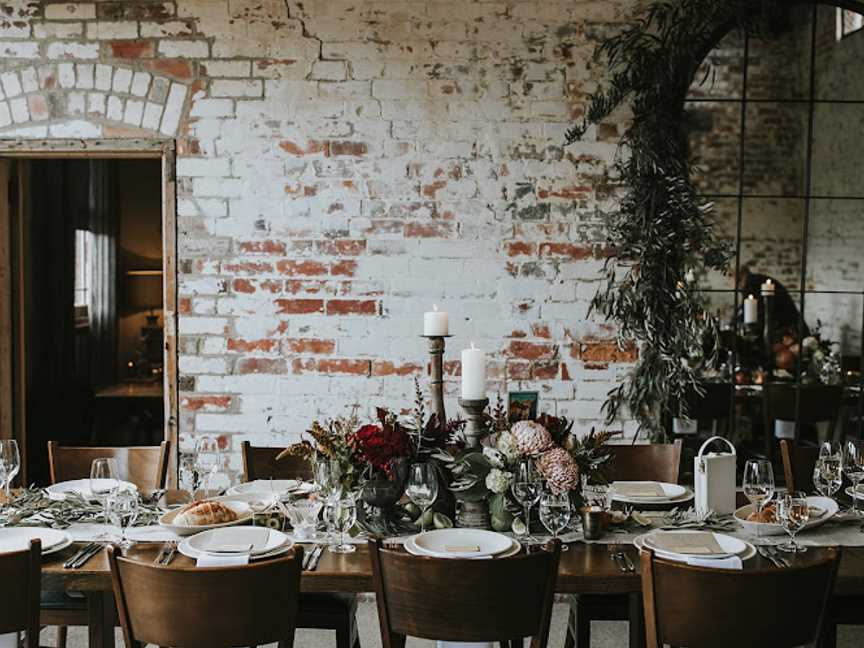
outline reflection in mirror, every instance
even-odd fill
[[[732,250],[736,249],[738,210],[738,200],[734,198],[714,198],[709,201],[712,205],[716,235]],[[696,277],[697,281],[696,285],[699,289],[708,291],[725,290],[729,291],[734,290],[734,282],[732,278],[736,265],[735,256],[730,261],[728,272],[708,271]]]
[[[802,196],[806,189],[806,161],[809,106],[805,103],[766,102],[747,103],[745,135],[743,151],[744,163],[743,193],[747,195]]]
[[[812,8],[803,4],[795,6],[790,2],[790,7],[786,15],[777,15],[769,27],[770,33],[752,37],[749,41],[749,56],[747,90],[748,100],[804,100],[809,97],[810,75],[810,53],[812,37]]]
[[[810,204],[810,215],[807,248],[807,270],[806,289],[810,291],[859,292],[864,290],[864,222],[864,200],[813,200]]]
[[[836,197],[855,197],[864,198],[864,171],[861,163],[864,156],[864,104],[830,103],[817,103],[814,108],[811,194],[815,196]],[[859,206],[849,206],[860,214]],[[859,65],[864,68],[864,57]]]
[[[815,96],[816,100],[839,101],[864,101],[864,21],[864,15],[856,12],[826,5],[819,7],[817,27],[818,31],[815,64]]]
[[[862,321],[864,309],[864,297],[860,294],[844,294],[821,292],[807,292],[805,303],[805,317],[811,323],[812,331],[819,342],[819,349],[822,353],[816,354],[813,370],[817,372],[830,352],[838,354],[837,367],[824,367],[823,382],[841,378],[845,381],[848,377],[850,371],[857,372],[860,366]],[[829,371],[838,371],[842,369],[843,375],[828,375]],[[815,351],[816,344],[809,343],[813,346]]]
[[[735,102],[691,101],[685,105],[685,117],[688,129],[691,165],[695,167],[693,180],[698,191],[707,196],[726,195],[737,196],[739,183],[741,103]]]
[[[688,95],[688,99],[741,99],[743,90],[744,52],[744,38],[739,32],[733,32],[728,34],[712,49],[695,74],[695,82],[691,85]]]

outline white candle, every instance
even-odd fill
[[[475,348],[472,341],[470,349],[466,349],[461,352],[462,373],[461,382],[461,397],[465,400],[478,400],[486,398],[486,368],[485,351]]]
[[[775,290],[775,286],[769,277],[761,286],[761,292],[762,296],[774,296]]]
[[[433,311],[424,313],[424,336],[445,336],[449,335],[449,316],[447,312],[439,312],[437,305],[433,305]]]
[[[686,283],[691,284],[691,285],[695,283],[696,279],[695,272],[691,269],[690,269],[686,272],[685,277],[685,279]]]
[[[744,324],[752,324],[757,322],[758,318],[758,301],[752,293],[744,300]]]

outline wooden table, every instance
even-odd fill
[[[43,567],[43,590],[58,591],[70,590],[85,592],[90,606],[90,648],[110,648],[114,646],[115,615],[110,574],[105,551],[92,558],[82,569],[64,570],[61,564],[78,549],[74,546],[47,557]],[[609,556],[609,545],[576,543],[571,545],[569,551],[562,553],[557,588],[558,593],[609,594],[631,594],[640,592],[640,577],[638,573],[621,573]],[[369,592],[373,590],[371,567],[367,547],[360,544],[356,553],[337,555],[325,550],[316,571],[303,573],[300,590],[308,592]],[[864,548],[845,548],[835,590],[835,596],[864,596]],[[157,542],[137,545],[129,553],[130,557],[152,562],[160,546]],[[812,561],[823,553],[820,549],[810,548],[807,553],[791,559],[795,561]],[[771,564],[758,556],[746,562],[746,568],[770,568]],[[176,567],[189,567],[195,565],[191,559],[179,555],[171,564]],[[638,566],[638,551],[630,545],[617,545],[624,549]]]

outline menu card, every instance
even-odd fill
[[[615,492],[621,495],[629,497],[661,497],[665,496],[665,492],[662,487],[658,482],[615,482],[613,485]]]
[[[677,532],[659,532],[650,535],[652,546],[659,550],[671,553],[697,555],[719,555],[728,553],[721,548],[713,533],[706,532],[681,533]]]

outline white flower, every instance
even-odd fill
[[[825,356],[824,352],[820,350],[813,352],[813,359],[817,362],[821,362],[824,360]]]
[[[493,468],[487,475],[485,482],[486,487],[492,492],[498,494],[506,492],[509,487],[512,480],[512,473]]]
[[[503,468],[504,466],[505,458],[502,452],[492,447],[484,446],[482,451],[484,456],[488,459],[491,465],[495,468]]]
[[[506,459],[511,461],[521,458],[521,453],[517,445],[515,438],[511,432],[507,431],[503,431],[498,434],[496,445],[498,451],[503,454]]]
[[[809,336],[804,338],[802,342],[803,349],[812,350],[818,348],[819,344],[818,340],[813,336]]]

